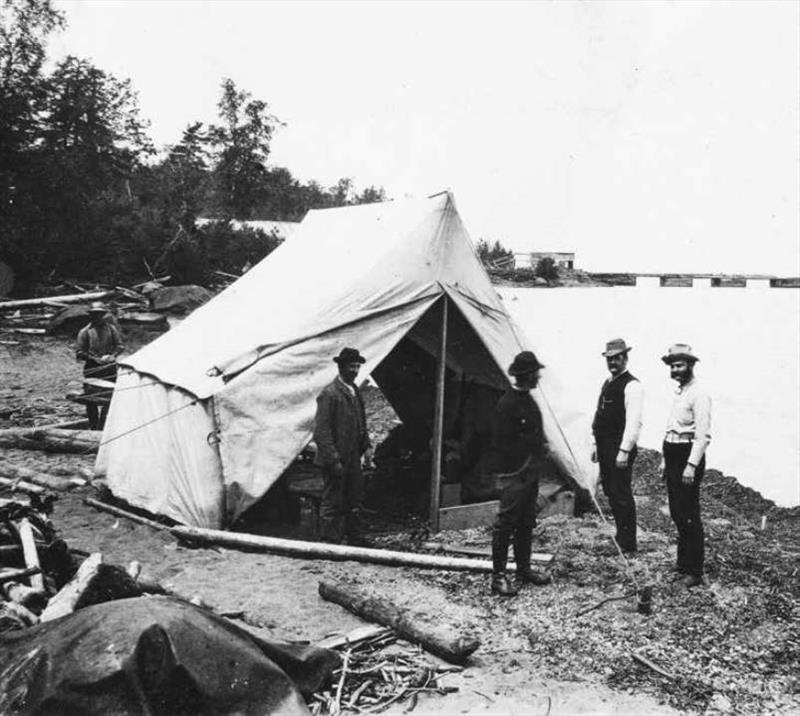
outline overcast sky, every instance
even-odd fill
[[[578,266],[592,270],[754,272],[800,275],[800,2],[509,2],[199,2],[91,1],[59,2],[69,26],[52,44],[53,54],[91,58],[101,69],[132,80],[156,144],[176,143],[187,123],[215,120],[220,81],[226,76],[265,102],[286,125],[275,135],[271,162],[288,167],[296,177],[329,185],[344,175],[353,178],[357,187],[383,185],[390,197],[425,196],[450,187],[473,238],[498,239],[513,250],[575,250]]]

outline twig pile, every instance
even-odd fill
[[[461,672],[461,667],[434,664],[421,648],[401,640],[388,628],[373,637],[354,644],[347,644],[340,649],[343,653],[342,665],[334,674],[334,682],[331,688],[321,693],[314,693],[311,708],[313,716],[336,716],[346,712],[362,714],[379,713],[395,702],[409,700],[408,712],[413,709],[420,694],[429,693],[447,694],[457,691],[457,687],[441,686],[437,680],[446,673]]]

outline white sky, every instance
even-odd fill
[[[508,2],[294,2],[100,1],[57,3],[67,14],[68,29],[53,41],[51,52],[90,58],[103,70],[132,79],[156,144],[174,143],[190,121],[215,121],[220,82],[225,77],[269,103],[271,111],[287,124],[274,137],[272,162],[288,167],[296,177],[329,185],[342,176],[352,176],[357,188],[382,184],[391,197],[424,196],[451,187],[472,238],[498,239],[513,250],[575,250],[579,267],[591,270],[757,272],[800,275],[800,2]]]

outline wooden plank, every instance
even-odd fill
[[[498,500],[443,508],[439,510],[439,529],[444,530],[456,530],[488,525],[492,524],[497,515],[499,504]]]
[[[442,324],[440,350],[438,362],[434,420],[433,427],[433,448],[429,515],[432,531],[439,531],[440,511],[441,461],[442,455],[444,399],[447,340],[448,300],[445,293],[442,299]]]

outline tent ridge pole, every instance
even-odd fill
[[[437,372],[436,391],[433,430],[433,449],[431,471],[430,511],[429,518],[432,530],[439,531],[439,517],[443,428],[444,401],[447,340],[448,306],[448,299],[447,294],[443,292],[442,301],[442,322],[441,339]]]

